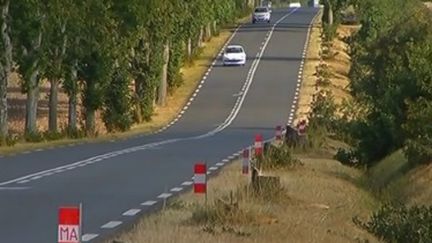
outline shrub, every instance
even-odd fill
[[[357,167],[361,165],[361,164],[357,155],[357,154],[354,150],[350,150],[339,148],[337,152],[334,157],[334,159],[338,160],[340,162],[344,165],[355,167]]]
[[[378,211],[374,212],[368,222],[365,223],[355,217],[353,220],[355,224],[387,242],[429,242],[432,238],[432,206],[419,206],[407,207],[403,205],[395,205],[385,204]]]
[[[294,157],[291,152],[290,148],[286,145],[279,146],[275,146],[271,145],[266,152],[263,160],[262,165],[265,168],[291,168],[300,165],[302,165],[302,162]]]
[[[24,139],[25,137],[25,141],[30,142],[40,142],[44,141],[44,137],[43,134],[42,134],[38,132],[33,132],[35,133],[31,133],[25,134]]]

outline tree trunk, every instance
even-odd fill
[[[94,109],[90,108],[86,108],[85,114],[85,118],[86,134],[88,136],[95,136],[95,122],[96,112]]]
[[[198,38],[198,47],[200,47],[200,49],[203,45],[203,37],[204,33],[202,32],[204,32],[202,27],[201,26]]]
[[[29,88],[27,92],[26,111],[25,132],[28,136],[29,135],[37,133],[37,111],[39,91],[38,80],[39,70],[37,69],[31,74],[29,82]]]
[[[58,106],[58,90],[59,80],[57,79],[54,79],[50,80],[50,85],[49,104],[49,131],[54,133],[57,132],[57,128],[58,122],[57,124]]]
[[[167,81],[168,72],[169,56],[170,46],[168,42],[164,45],[163,59],[164,65],[163,63],[163,68],[161,78],[161,82],[159,86],[158,97],[158,99],[157,104],[160,106],[165,106],[166,104],[166,100],[168,84]]]
[[[187,45],[187,56],[190,61],[192,57],[192,39],[190,38],[188,38]]]
[[[210,41],[212,37],[211,25],[210,21],[206,26],[206,41]]]
[[[9,5],[10,1],[6,0],[2,5],[1,16],[1,36],[3,44],[4,49],[1,54],[5,55],[2,58],[3,62],[0,72],[0,143],[3,144],[8,136],[8,119],[7,88],[9,81],[12,65],[12,45],[9,33],[8,19],[9,15]]]
[[[68,129],[70,133],[76,133],[78,129],[77,128],[77,95],[78,93],[76,85],[77,79],[77,72],[76,68],[72,68],[70,75],[71,80],[70,81],[72,84],[72,90],[69,91],[68,110]]]
[[[215,36],[219,35],[218,30],[217,22],[215,21],[213,21],[213,33]]]
[[[333,23],[333,11],[332,6],[330,0],[325,0],[324,3],[324,9],[323,18],[323,22],[329,25],[332,25]]]

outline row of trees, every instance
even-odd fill
[[[408,158],[415,162],[430,162],[432,158],[432,127],[430,123],[432,112],[432,29],[431,23],[432,13],[418,0],[383,0],[379,1],[367,0],[358,5],[362,26],[360,30],[351,41],[351,48],[352,66],[350,74],[352,95],[360,107],[365,111],[352,123],[351,136],[356,139],[357,154],[362,161],[376,161],[396,150],[403,148]]]
[[[345,102],[339,109],[333,108],[328,128],[351,144],[353,148],[350,152],[341,152],[341,157],[370,166],[384,157],[397,150],[403,149],[407,158],[412,162],[419,163],[432,162],[432,127],[430,123],[432,111],[432,27],[429,23],[432,19],[432,14],[420,0],[364,0],[360,1],[352,0],[325,0],[324,28],[328,33],[332,33],[329,26],[338,24],[340,16],[340,6],[344,7],[348,4],[354,5],[361,25],[360,30],[347,40],[349,44],[352,63],[349,75],[351,80],[350,91],[353,99],[349,102]],[[338,114],[343,114],[342,118],[333,114],[338,110]],[[336,16],[335,21],[331,23],[333,12]],[[327,102],[327,107],[334,107],[334,104]]]
[[[0,0],[0,7],[0,137],[3,142],[8,136],[8,116],[7,89],[12,72],[18,72],[22,81],[22,90],[26,95],[26,111],[25,134],[30,135],[38,133],[36,123],[40,82],[50,82],[49,103],[49,130],[57,133],[57,108],[59,87],[63,88],[69,97],[68,130],[73,134],[78,130],[77,119],[78,100],[82,100],[85,117],[85,131],[89,136],[95,133],[95,113],[99,110],[103,110],[103,119],[108,131],[127,130],[134,122],[141,123],[151,119],[154,104],[165,105],[167,93],[182,84],[180,69],[186,60],[193,58],[202,45],[202,42],[217,34],[220,27],[247,13],[259,1],[247,0],[142,0],[89,0],[79,3],[72,0],[49,0],[45,1],[25,0],[16,1]],[[133,92],[128,88],[133,85]]]

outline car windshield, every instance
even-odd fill
[[[256,10],[255,8],[255,13],[264,13],[268,12],[267,8],[257,8]]]
[[[226,49],[226,53],[241,53],[243,52],[242,48],[238,47],[229,47]]]

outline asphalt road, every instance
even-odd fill
[[[162,131],[148,136],[140,136],[120,141],[69,146],[0,158],[0,242],[15,243],[31,242],[36,243],[57,242],[57,213],[59,205],[68,205],[83,204],[83,226],[84,240],[97,241],[132,221],[139,215],[147,212],[161,203],[160,195],[174,196],[181,187],[184,191],[191,180],[193,163],[204,160],[210,166],[220,167],[226,157],[250,145],[256,133],[262,133],[266,139],[273,136],[275,125],[286,125],[292,111],[298,85],[298,76],[309,25],[318,10],[310,8],[273,10],[272,23],[245,24],[235,33],[230,43],[243,45],[247,51],[248,61],[244,67],[222,67],[220,60],[216,61],[193,99],[176,122]]]

